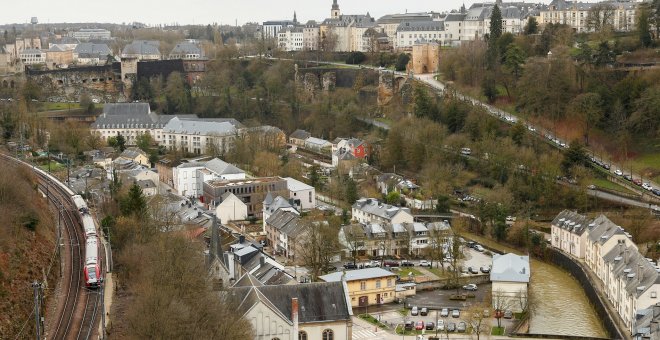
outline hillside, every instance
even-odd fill
[[[35,189],[36,181],[27,170],[18,168],[5,162],[0,162],[0,233],[0,338],[27,338],[34,337],[34,318],[31,314],[33,307],[33,290],[30,284],[36,280],[43,281],[47,275],[49,286],[44,290],[47,297],[50,293],[49,288],[54,287],[57,272],[57,261],[52,262],[53,267],[49,270],[54,254],[56,225],[44,198]]]

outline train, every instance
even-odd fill
[[[96,227],[94,220],[90,214],[88,207],[84,199],[79,195],[74,195],[72,198],[80,215],[84,233],[85,235],[85,244],[84,275],[85,285],[90,288],[94,288],[99,286],[101,282],[101,264],[99,260],[99,251]]]
[[[61,183],[58,179],[47,172],[35,167],[28,163],[18,160],[14,160],[33,169],[34,171],[56,183],[70,196],[74,203],[78,212],[85,236],[85,253],[83,275],[84,273],[85,286],[89,288],[97,288],[103,282],[103,276],[99,253],[99,242],[97,234],[96,224],[83,197],[75,193],[68,187]]]

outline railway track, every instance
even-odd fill
[[[48,200],[56,207],[62,207],[62,216],[61,241],[63,245],[62,254],[64,261],[63,273],[61,285],[62,289],[57,304],[56,315],[50,316],[53,320],[47,335],[48,339],[90,339],[94,333],[97,317],[97,313],[100,304],[99,291],[89,290],[84,286],[83,277],[85,238],[79,214],[71,198],[73,194],[68,188],[63,187],[60,182],[39,171],[34,171],[38,181],[38,187],[42,192],[47,194]],[[0,159],[22,166],[32,167],[28,164],[17,160],[4,154],[0,154]]]

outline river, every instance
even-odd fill
[[[566,272],[554,266],[532,259],[531,268],[531,281],[530,285],[532,302],[530,308],[535,310],[530,320],[529,334],[537,334],[567,335],[606,338],[607,334],[579,283]]]

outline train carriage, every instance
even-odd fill
[[[98,240],[95,236],[91,236],[86,239],[85,260],[84,272],[85,282],[86,287],[96,287],[100,284],[101,280],[101,270],[99,258],[98,253]]]

